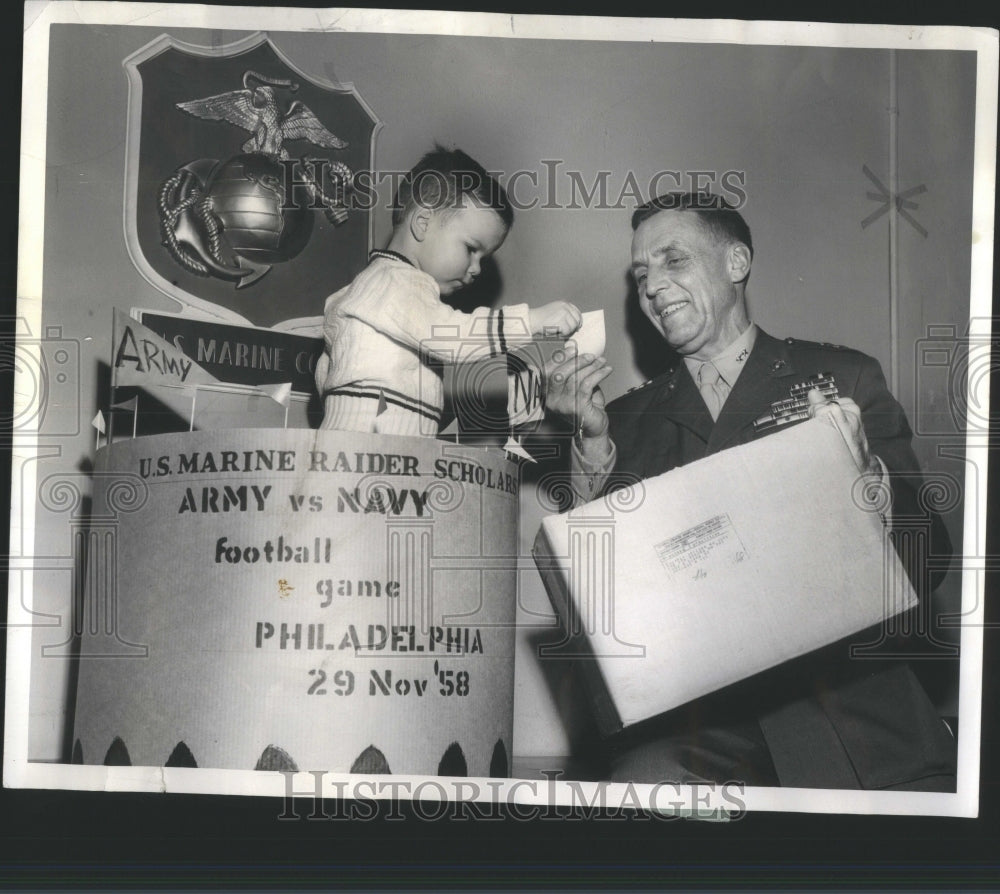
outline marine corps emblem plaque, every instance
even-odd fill
[[[147,281],[181,303],[190,315],[223,323],[295,331],[322,314],[324,298],[350,281],[365,266],[371,243],[371,203],[361,191],[360,172],[370,178],[375,134],[381,125],[351,84],[326,84],[295,69],[265,34],[259,33],[234,43],[215,47],[195,46],[163,34],[124,61],[130,86],[126,163],[125,234],[131,260]]]

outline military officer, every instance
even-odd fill
[[[753,259],[752,236],[742,215],[718,197],[701,193],[669,193],[638,208],[632,217],[632,273],[643,313],[680,360],[653,381],[607,404],[600,385],[611,371],[604,357],[571,356],[547,369],[547,408],[573,423],[572,484],[580,502],[636,479],[650,477],[780,429],[773,408],[788,400],[791,386],[819,373],[829,373],[838,393],[831,400],[818,389],[808,391],[801,416],[824,418],[842,433],[861,475],[892,488],[887,523],[918,513],[919,470],[905,413],[889,391],[876,359],[839,346],[772,337],[750,321],[745,292]],[[613,780],[694,782],[739,780],[748,784],[841,788],[893,788],[952,791],[955,785],[954,741],[907,663],[896,660],[847,660],[826,650],[696,701],[609,739],[605,744]],[[931,554],[939,558],[951,550],[941,519],[933,517]],[[924,576],[908,555],[910,577],[917,586]]]

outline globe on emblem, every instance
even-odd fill
[[[211,197],[212,211],[221,223],[225,240],[233,251],[253,262],[261,264],[281,263],[293,258],[307,245],[314,224],[309,197],[301,187],[295,190],[290,201],[286,202],[285,171],[281,164],[260,154],[241,154],[222,162],[211,175],[205,189]]]

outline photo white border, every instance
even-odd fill
[[[878,48],[972,50],[977,54],[970,319],[977,326],[968,334],[990,340],[996,160],[998,56],[997,33],[985,28],[870,25],[635,18],[575,17],[362,9],[309,9],[29,0],[25,4],[17,302],[18,334],[41,335],[44,208],[48,57],[48,26],[54,23],[188,27],[248,31],[365,32],[613,41],[720,43]],[[746,788],[743,800],[748,811],[977,816],[979,788],[984,575],[986,566],[986,475],[981,475],[976,493],[965,492],[960,680],[958,786],[955,794],[766,788]],[[31,569],[26,565],[18,570],[27,605],[12,591],[9,595],[3,785],[15,788],[135,791],[286,796],[288,779],[278,772],[79,766],[27,761],[31,644]],[[19,496],[35,494],[34,462],[38,440],[18,434],[14,440],[12,494],[10,560],[33,555],[35,501],[22,504]],[[482,799],[509,804],[574,804],[568,783],[512,779],[482,785]],[[968,421],[966,461],[984,470],[988,461],[987,435]],[[324,792],[331,797],[373,779],[330,772],[323,778]],[[24,390],[30,383],[20,374],[14,384],[14,416],[29,411],[33,396]],[[470,781],[427,777],[391,777],[411,790],[431,779],[446,789]],[[295,792],[314,791],[314,776],[301,772],[294,777]],[[624,785],[608,785],[609,806],[627,797]],[[653,786],[635,785],[632,790],[647,798]],[[988,384],[977,388],[976,398],[988,401]],[[732,807],[715,796],[710,809]],[[696,812],[707,806],[702,802],[688,806]]]

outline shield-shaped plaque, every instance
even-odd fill
[[[164,34],[125,60],[130,86],[126,178],[125,232],[130,256],[143,277],[199,316],[260,327],[296,328],[294,322],[322,315],[324,298],[350,281],[365,266],[371,245],[370,177],[379,122],[351,84],[323,84],[293,66],[262,33],[219,47],[196,47]]]

